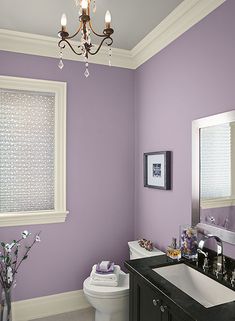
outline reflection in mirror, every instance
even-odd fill
[[[235,182],[233,178],[235,175],[235,158],[233,145],[235,147],[235,121],[214,126],[202,128],[200,130],[200,221],[204,223],[215,225],[235,232]]]
[[[224,241],[235,245],[235,110],[232,111],[195,120],[192,122],[192,225],[196,226],[205,233],[209,233],[218,236]]]

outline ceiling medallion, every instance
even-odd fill
[[[73,52],[77,55],[84,57],[85,65],[86,66],[84,76],[89,77],[88,62],[89,55],[96,55],[104,44],[108,45],[109,64],[111,67],[111,61],[112,51],[111,47],[113,40],[111,36],[115,31],[111,28],[111,15],[109,11],[106,12],[105,19],[105,27],[103,31],[103,34],[99,34],[93,29],[91,21],[90,13],[91,7],[91,3],[93,3],[93,12],[96,13],[96,4],[95,0],[75,0],[77,6],[79,6],[79,25],[77,30],[71,37],[66,29],[67,21],[66,14],[62,14],[61,21],[61,29],[57,35],[62,39],[59,40],[58,45],[60,49],[60,58],[58,66],[61,70],[64,66],[63,59],[63,49],[68,45]],[[75,50],[69,41],[75,37],[80,34],[81,36],[80,40],[80,44]],[[97,46],[91,43],[91,35],[92,33],[98,37],[102,38],[101,43]]]

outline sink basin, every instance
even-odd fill
[[[212,279],[192,268],[183,263],[173,265],[152,269],[156,272],[195,300],[197,301],[205,307],[208,308],[218,305],[230,302],[235,300],[235,292],[232,290]]]

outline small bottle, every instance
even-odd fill
[[[181,251],[179,247],[177,247],[177,240],[176,238],[172,238],[172,243],[171,245],[167,247],[167,253],[166,253],[169,258],[170,256],[170,258],[179,260],[181,257]]]

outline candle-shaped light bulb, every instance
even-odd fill
[[[109,29],[111,25],[111,14],[109,10],[107,10],[105,16],[105,25],[106,29]]]
[[[86,10],[88,7],[88,0],[82,0],[81,4],[82,8],[82,9]]]
[[[111,14],[109,10],[108,9],[105,15],[105,23],[107,28],[110,28],[111,20]]]
[[[63,13],[61,17],[61,25],[62,27],[66,27],[67,23],[67,18],[65,14]]]

